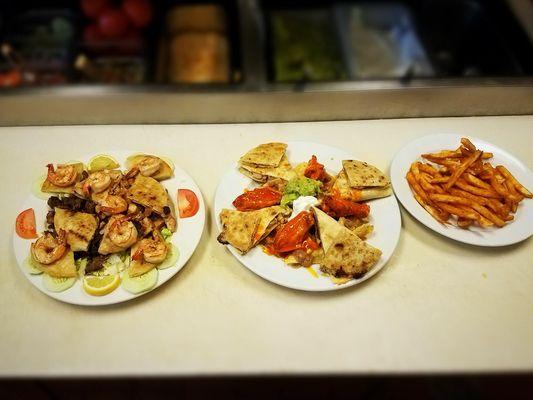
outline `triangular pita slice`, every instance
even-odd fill
[[[343,230],[347,229],[333,218],[318,208],[316,207],[312,207],[315,217],[319,236],[324,253],[328,251],[336,236],[338,236]]]
[[[63,193],[70,194],[74,192],[75,184],[67,187],[59,187],[53,184],[46,178],[41,187],[41,191],[45,193]],[[72,163],[66,165],[74,165],[77,173],[77,177],[76,182],[82,179],[82,174],[84,170],[84,163]]]
[[[41,264],[34,259],[32,259],[32,265],[36,267],[39,270],[53,277],[60,278],[68,278],[77,276],[77,272],[74,259],[74,255],[73,251],[69,249],[65,255],[60,259],[53,263],[48,265]]]
[[[158,181],[153,178],[143,176],[139,174],[136,177],[134,182],[128,191],[127,197],[133,202],[142,205],[151,209],[158,214],[163,214],[163,208],[168,205],[168,198],[166,190]]]
[[[247,176],[254,180],[262,183],[266,182],[270,178],[280,178],[288,181],[297,176],[295,172],[294,172],[290,163],[286,155],[283,156],[278,166],[274,167],[260,167],[243,164],[240,165],[240,171]]]
[[[383,187],[391,184],[389,179],[377,168],[365,162],[354,160],[343,160],[342,162],[344,170],[347,176],[350,187],[354,188]]]
[[[283,143],[274,142],[270,143],[262,144],[252,149],[239,159],[239,163],[255,166],[264,167],[277,167],[286,151],[287,145]]]
[[[166,161],[159,157],[151,155],[145,154],[136,154],[127,158],[126,164],[126,168],[130,169],[135,166],[139,162],[142,157],[147,156],[156,157],[161,160],[161,165],[155,174],[151,175],[151,177],[159,181],[171,178],[173,175],[173,167],[166,162]]]
[[[341,169],[336,179],[332,188],[333,192],[339,194],[341,198],[357,202],[390,196],[392,194],[392,190],[390,184],[383,187],[373,187],[361,189],[352,188],[350,185],[345,171]]]
[[[254,211],[244,212],[234,210],[224,209],[220,214],[220,218],[222,225],[222,231],[217,240],[223,244],[230,244],[243,254],[247,252],[271,232],[275,227],[281,223],[281,219],[290,212],[287,208],[279,206],[273,206]]]
[[[137,251],[140,245],[140,241],[131,247],[130,254],[132,258],[130,262],[130,265],[127,271],[130,277],[134,277],[142,275],[157,267],[158,264],[149,263],[144,260],[144,257],[142,257],[138,260],[133,260],[133,256]]]
[[[74,251],[87,251],[89,244],[93,237],[98,227],[98,222],[96,216],[92,214],[67,210],[55,207],[54,216],[54,224],[56,231],[64,230],[67,234],[66,239],[70,247]]]

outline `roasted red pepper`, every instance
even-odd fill
[[[322,210],[334,218],[353,216],[357,218],[364,218],[368,216],[370,211],[370,207],[365,203],[358,203],[351,201],[343,199],[337,196],[326,196],[323,200],[321,207]]]
[[[312,213],[307,211],[303,211],[278,230],[275,236],[273,244],[267,249],[274,254],[284,253],[299,249],[313,249],[315,242],[309,235],[309,231],[315,222]]]
[[[328,176],[324,168],[323,164],[318,163],[317,159],[315,155],[313,155],[306,168],[304,175],[308,178],[321,181],[327,180]]]
[[[233,201],[233,205],[240,211],[249,211],[256,210],[267,207],[279,204],[283,195],[270,187],[262,187],[246,192],[239,196]]]

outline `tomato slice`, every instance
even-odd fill
[[[16,232],[18,236],[24,239],[30,239],[37,238],[36,227],[35,214],[33,208],[28,209],[23,211],[17,216],[16,221]]]
[[[197,197],[195,193],[188,189],[178,189],[178,195],[177,193],[179,214],[180,218],[186,218],[194,216],[198,212],[199,208],[199,202]]]

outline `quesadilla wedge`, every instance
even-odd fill
[[[239,164],[244,164],[255,167],[277,167],[280,163],[282,158],[286,151],[287,145],[283,143],[271,142],[273,143],[268,143],[262,144],[252,149],[239,159]]]
[[[284,154],[279,163],[276,167],[262,167],[254,166],[246,164],[240,164],[239,171],[245,175],[258,182],[263,183],[267,182],[269,179],[280,178],[288,181],[297,176],[295,172],[294,172],[288,159]]]
[[[346,174],[350,188],[384,187],[390,185],[389,179],[377,168],[365,162],[354,160],[343,160],[342,162],[343,168]]]
[[[98,222],[95,215],[81,212],[75,212],[55,207],[54,212],[54,226],[57,231],[62,230],[66,231],[66,240],[72,251],[87,251],[89,244],[93,237],[98,227]]]
[[[32,266],[45,273],[52,277],[59,278],[69,278],[77,276],[77,272],[74,259],[74,254],[72,250],[68,249],[64,256],[58,260],[50,264],[46,265],[40,263],[33,258],[32,259]]]
[[[332,190],[340,195],[341,198],[357,202],[380,198],[386,197],[392,195],[392,190],[390,184],[382,187],[354,188],[350,186],[345,170],[341,170],[338,175],[333,185]]]
[[[274,229],[283,222],[284,218],[291,213],[286,207],[276,206],[272,206],[255,211],[243,212],[235,210],[223,209],[220,214],[220,218],[222,225],[222,231],[217,240],[223,244],[230,244],[243,254],[245,254],[267,236]]]
[[[151,177],[146,177],[138,174],[135,179],[127,194],[128,199],[133,202],[149,208],[160,215],[164,214],[164,207],[168,207],[168,196],[166,190],[158,181]]]
[[[74,192],[75,183],[66,187],[62,187],[54,185],[47,177],[41,186],[41,191],[45,193],[61,193],[70,194]],[[84,164],[80,162],[81,163],[71,163],[65,165],[71,165],[75,168],[77,175],[76,182],[82,179],[82,175],[84,170]]]

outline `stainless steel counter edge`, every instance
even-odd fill
[[[501,115],[524,115],[533,114],[533,79],[498,81],[482,85],[475,81],[467,84],[463,81],[443,81],[426,85],[422,82],[405,85],[395,82],[375,82],[303,85],[273,85],[260,92],[248,92],[246,87],[217,88],[210,87],[188,88],[153,86],[144,87],[84,86],[27,89],[7,91],[0,96],[0,126],[89,124],[220,123],[317,121],[392,118]]]

